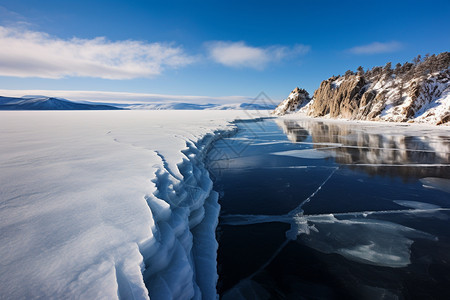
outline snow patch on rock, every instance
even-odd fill
[[[303,89],[299,89],[298,87],[291,92],[287,98],[280,103],[272,113],[272,114],[277,115],[283,115],[287,113],[292,113],[297,111],[307,104],[310,100],[310,99],[309,95],[307,91]]]

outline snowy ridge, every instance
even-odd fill
[[[84,103],[79,103],[70,101],[66,99],[42,96],[36,95],[37,96],[32,95],[30,96],[25,96],[20,98],[12,97],[4,97],[0,96],[0,110],[117,110],[122,109],[112,105],[106,104]]]
[[[219,131],[206,136],[196,143],[187,141],[187,150],[182,151],[185,157],[182,163],[177,164],[177,170],[172,171],[166,162],[156,173],[156,177],[153,181],[158,189],[146,199],[155,221],[155,232],[156,242],[149,246],[141,249],[146,267],[143,275],[151,298],[158,299],[212,299],[217,298],[216,285],[218,277],[216,269],[216,254],[218,245],[215,239],[215,229],[217,225],[220,207],[218,203],[218,194],[212,190],[212,182],[203,162],[204,157],[213,142],[234,131],[231,127],[229,131]],[[158,154],[164,162],[164,157]]]

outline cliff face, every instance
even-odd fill
[[[314,93],[312,100],[306,105],[297,109],[283,110],[282,107],[291,107],[295,104],[287,98],[280,105],[275,111],[278,115],[298,110],[314,117],[320,117],[341,118],[363,120],[375,120],[397,122],[416,122],[440,125],[450,123],[450,53],[446,52],[428,57],[420,63],[420,59],[414,63],[399,64],[392,70],[389,62],[384,68],[376,67],[366,72],[361,69],[357,75],[348,70],[345,76],[334,76],[322,82],[320,86]]]
[[[420,122],[431,123],[439,125],[450,121],[450,90],[449,86],[450,72],[448,69],[441,72],[431,74],[425,77],[413,78],[407,81],[400,79],[382,77],[368,80],[362,76],[354,75],[339,77],[333,77],[323,82],[315,92],[311,103],[302,110],[311,116],[328,116],[332,118],[340,118],[364,120],[377,120],[399,122]]]

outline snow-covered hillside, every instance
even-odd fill
[[[135,103],[131,104],[121,103],[99,103],[87,101],[79,102],[70,101],[66,99],[43,96],[35,95],[37,96],[9,97],[4,97],[0,96],[0,110],[116,110],[120,109],[143,110],[273,110],[275,105],[252,103],[237,103],[221,104],[213,103],[203,104],[195,103],[173,102]]]
[[[384,68],[376,67],[365,72],[361,68],[356,74],[348,70],[344,76],[334,76],[322,82],[320,86],[314,93],[312,100],[307,104],[297,105],[291,95],[278,106],[273,114],[279,115],[299,111],[314,117],[323,117],[396,122],[406,122],[427,123],[437,125],[448,124],[450,120],[450,52],[440,54],[427,57],[421,62],[419,56],[414,63],[397,64],[394,70],[389,62]]]
[[[182,111],[148,111],[54,112],[0,112],[0,148],[0,284],[1,298],[10,299],[50,298],[55,299],[148,299],[148,293],[152,299],[216,299],[216,250],[215,231],[219,208],[209,175],[203,164],[202,157],[215,139],[235,128],[228,122],[245,114],[234,111],[192,111],[187,114]]]

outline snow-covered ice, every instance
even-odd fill
[[[422,178],[421,181],[424,187],[429,188],[437,189],[445,192],[450,193],[450,179],[443,178],[425,177],[427,178]]]
[[[214,235],[218,212],[217,195],[212,190],[212,183],[201,159],[211,142],[223,132],[235,130],[229,122],[238,117],[246,118],[245,112],[227,111],[100,111],[36,112],[0,112],[0,284],[1,298],[16,299],[30,298],[127,299],[148,299],[148,294],[156,299],[216,298],[215,284],[217,279],[215,253],[217,246]]]
[[[335,149],[338,147],[325,147],[327,148],[311,149],[291,150],[287,151],[277,152],[272,153],[272,155],[288,156],[301,158],[316,159],[322,159],[335,156],[335,152],[326,152],[322,150],[331,149]]]

